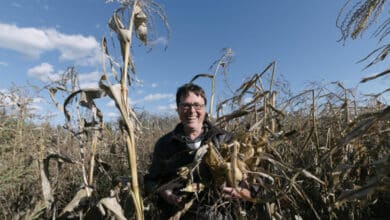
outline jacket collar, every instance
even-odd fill
[[[211,137],[220,134],[222,134],[222,132],[213,125],[210,121],[206,120],[203,123],[203,132],[200,136],[203,140],[207,140]],[[186,137],[185,133],[184,132],[184,127],[182,123],[179,123],[172,132],[172,139],[174,139],[184,143],[186,143],[185,137]]]

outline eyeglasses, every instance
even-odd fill
[[[179,105],[183,110],[187,110],[186,111],[191,109],[191,107],[194,107],[195,110],[200,110],[205,106],[204,104],[196,103],[180,103]]]

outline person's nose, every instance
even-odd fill
[[[190,111],[193,112],[197,113],[196,112],[196,110],[195,106],[191,105],[190,107]]]

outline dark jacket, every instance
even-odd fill
[[[193,150],[187,147],[183,126],[180,122],[175,129],[162,137],[158,140],[155,146],[152,162],[148,174],[144,177],[145,191],[147,195],[155,193],[159,190],[161,186],[173,180],[178,178],[177,172],[179,168],[190,164],[193,162],[197,150]],[[206,121],[203,126],[204,131],[201,146],[211,140],[218,150],[221,143],[228,143],[232,141],[232,135],[229,133],[212,125],[210,122]],[[207,167],[201,163],[199,169],[197,169],[193,176],[194,178],[194,182],[201,182],[207,186],[207,182],[211,180],[211,175]],[[186,183],[184,180],[176,182],[175,189],[171,189],[180,194],[179,190],[185,187]],[[159,205],[163,209],[172,209],[172,206],[167,206],[167,203],[160,198],[157,205]],[[168,214],[169,215],[174,214],[175,210]]]
[[[144,179],[146,194],[152,193],[161,185],[168,182],[177,177],[177,169],[193,162],[196,151],[188,148],[185,142],[185,136],[182,124],[180,122],[175,129],[162,137],[156,143],[153,155],[152,163],[147,174]],[[210,122],[206,121],[203,126],[204,130],[204,136],[201,145],[211,140],[218,149],[221,143],[229,143],[232,139],[232,135],[229,133],[212,125]],[[202,178],[202,176],[198,176],[198,178]],[[204,175],[208,175],[206,172]]]

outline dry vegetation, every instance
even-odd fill
[[[351,218],[384,218],[389,205],[389,169],[390,109],[374,97],[358,100],[350,90],[344,88],[340,83],[318,88],[307,90],[296,96],[288,97],[278,83],[265,80],[266,75],[273,75],[275,63],[271,63],[262,73],[256,74],[242,85],[231,98],[219,104],[217,110],[228,112],[215,119],[216,123],[235,134],[238,143],[235,147],[227,146],[220,152],[225,163],[235,164],[246,163],[237,166],[236,175],[241,171],[249,177],[251,184],[259,186],[260,190],[254,205],[242,207],[241,211],[251,218],[255,216],[267,219],[276,218]],[[93,155],[93,130],[86,130],[86,135],[82,137],[60,126],[54,127],[46,123],[37,124],[32,122],[33,115],[26,108],[32,100],[25,95],[13,109],[9,109],[9,97],[19,97],[22,90],[15,89],[1,96],[1,175],[0,179],[1,219],[27,217],[58,216],[79,189],[85,189],[83,172],[91,170],[90,158],[94,155],[93,182],[87,186],[93,189],[87,200],[70,209],[68,216],[77,216],[81,213],[96,212],[95,206],[104,198],[110,196],[110,190],[118,190],[118,196],[126,217],[130,218],[134,212],[129,195],[120,193],[130,181],[126,153],[126,144],[120,128],[121,121],[108,123],[101,129],[95,152]],[[138,171],[141,175],[145,174],[154,142],[160,136],[174,127],[178,120],[174,117],[154,116],[144,112],[137,114],[139,123],[136,142],[138,162]],[[51,189],[45,196],[41,183],[46,175]],[[243,98],[248,96],[252,98],[250,102],[242,103]],[[44,201],[50,202],[51,209],[46,209]],[[47,168],[48,172],[42,176],[42,168]],[[230,172],[231,169],[217,172]],[[147,204],[150,211],[152,204]]]
[[[390,107],[380,101],[385,92],[371,96],[359,96],[357,91],[346,88],[339,81],[328,85],[314,85],[298,94],[292,95],[285,82],[277,79],[276,63],[272,62],[263,71],[252,76],[233,92],[231,97],[217,104],[215,123],[234,134],[236,140],[233,144],[224,146],[219,151],[210,144],[203,146],[204,151],[192,166],[196,166],[198,162],[207,163],[215,175],[215,190],[223,183],[235,187],[245,175],[251,184],[259,189],[256,197],[249,203],[216,199],[215,207],[235,209],[241,219],[384,219],[389,208],[390,172]],[[110,20],[110,26],[118,36],[122,58],[122,67],[109,55],[106,40],[102,41],[105,63],[109,63],[111,77],[105,69],[98,90],[79,90],[76,68],[69,68],[60,80],[53,82],[45,87],[58,110],[64,113],[65,125],[56,127],[47,123],[37,123],[37,116],[29,108],[34,97],[27,88],[16,88],[0,93],[0,219],[23,219],[72,218],[95,219],[113,217],[120,219],[142,219],[157,215],[158,210],[154,209],[152,198],[142,198],[142,176],[146,173],[154,143],[159,137],[173,128],[178,121],[174,116],[151,115],[145,112],[134,113],[127,102],[127,86],[135,81],[127,70],[135,70],[129,49],[132,29],[137,30],[137,36],[142,42],[147,43],[147,30],[150,14],[155,13],[165,20],[163,12],[153,1],[127,1],[133,3],[119,9]],[[93,100],[107,95],[114,100],[122,116],[116,122],[104,123],[103,116]],[[195,75],[192,81],[202,77],[210,78],[212,83],[211,105],[214,101],[214,88],[217,75],[225,74],[232,55],[231,49],[225,49],[222,57],[214,65],[214,74]],[[131,9],[129,23],[127,27],[120,22],[126,9]],[[191,166],[182,169],[181,178],[187,179],[190,186]],[[195,197],[202,187],[189,187]],[[360,29],[353,32],[353,36],[359,34]],[[384,1],[373,1],[380,6]],[[363,80],[367,82],[377,77],[373,77]]]

